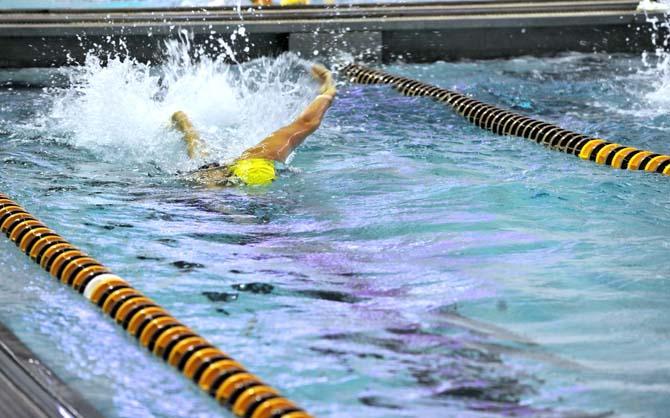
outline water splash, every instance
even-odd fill
[[[663,19],[653,16],[647,16],[647,21],[652,25],[651,38],[654,49],[651,53],[644,51],[641,58],[646,69],[643,75],[650,78],[650,84],[652,89],[645,94],[645,99],[661,113],[667,113],[670,109],[670,52],[668,51],[670,44],[670,19],[666,13]]]
[[[69,87],[51,90],[47,94],[57,96],[48,117],[50,128],[73,146],[90,150],[105,160],[133,166],[152,163],[169,172],[192,169],[203,163],[212,161],[225,162],[234,159],[245,149],[254,145],[265,136],[294,118],[310,100],[316,90],[315,84],[309,81],[308,63],[289,53],[275,58],[263,58],[237,65],[229,65],[230,51],[215,57],[209,57],[191,45],[186,35],[180,39],[166,42],[164,63],[159,65],[141,63],[123,53],[102,58],[99,54],[89,53],[83,65],[63,70],[69,81]],[[170,115],[177,110],[185,111],[199,130],[210,155],[207,160],[188,161],[181,137],[170,127]],[[220,40],[222,47],[227,44]]]

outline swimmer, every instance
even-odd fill
[[[244,151],[241,156],[228,165],[221,165],[217,163],[209,164],[202,167],[193,174],[196,180],[208,186],[225,186],[238,184],[257,185],[263,185],[271,183],[276,177],[275,162],[284,163],[293,150],[318,128],[326,112],[331,105],[336,93],[336,89],[330,71],[320,64],[314,64],[311,69],[311,74],[320,84],[320,93],[294,121],[272,133],[256,145]],[[190,158],[206,157],[207,153],[203,148],[203,143],[197,131],[185,113],[177,110],[172,116],[172,121],[174,128],[181,132],[187,147],[187,153]]]

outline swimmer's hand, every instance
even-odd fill
[[[316,80],[321,84],[320,89],[320,94],[329,96],[332,98],[336,95],[336,88],[330,71],[326,67],[321,64],[314,64],[311,69],[311,73],[315,80]]]
[[[176,111],[171,118],[173,127],[182,133],[182,138],[187,145],[187,151],[189,158],[206,157],[208,154],[203,148],[202,142],[198,133],[186,114],[182,111]]]

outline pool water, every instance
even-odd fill
[[[403,97],[388,87],[341,84],[338,98],[322,125],[281,171],[280,179],[266,188],[206,189],[182,175],[205,161],[189,161],[178,135],[169,129],[169,115],[184,109],[203,133],[213,160],[225,162],[295,116],[317,91],[301,60],[289,55],[232,67],[206,60],[196,65],[185,58],[183,45],[170,44],[168,64],[151,67],[117,59],[103,67],[93,56],[82,69],[2,71],[0,94],[0,190],[12,196],[51,227],[107,265],[291,399],[319,417],[514,416],[663,416],[670,407],[670,285],[666,272],[670,270],[670,184],[665,176],[602,167],[516,138],[495,136],[470,125],[444,106],[424,98]],[[0,240],[0,318],[64,379],[108,417],[209,417],[227,414],[193,384],[143,350],[85,299],[53,280],[5,240]],[[661,153],[670,153],[669,79],[663,69],[635,55],[570,54],[558,57],[386,66],[385,70],[474,95],[479,99],[578,131]]]

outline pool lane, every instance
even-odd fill
[[[140,128],[148,122],[143,111],[139,122],[122,111],[128,133],[110,130],[117,140],[140,139],[110,152],[102,146],[105,132],[86,131],[98,141],[87,145],[81,132],[42,126],[38,115],[52,110],[52,99],[35,90],[5,90],[3,134],[1,187],[58,231],[96,255],[178,317],[232,353],[320,417],[495,416],[582,416],[610,411],[622,416],[662,416],[669,403],[662,391],[667,380],[668,349],[663,313],[668,311],[668,282],[659,272],[667,271],[668,184],[663,177],[600,167],[511,138],[502,139],[468,124],[436,102],[397,94],[389,88],[345,85],[322,128],[300,148],[292,167],[269,190],[200,190],[178,181],[170,171],[160,172],[149,163],[171,153],[169,138],[156,138],[164,146],[152,154],[150,135]],[[1,318],[66,381],[109,417],[220,417],[217,403],[142,350],[75,293],[48,278],[8,243],[3,241]],[[667,115],[655,119],[636,113],[646,90],[626,90],[649,80],[628,69],[628,59],[639,65],[639,57],[570,56],[558,58],[391,67],[387,70],[465,93],[585,133],[623,139],[635,146],[667,152]],[[510,330],[506,334],[462,328],[462,316]],[[537,360],[545,352],[586,366],[571,369]],[[268,112],[261,102],[250,124],[270,126]],[[133,85],[94,90],[135,98]],[[74,119],[91,127],[95,112],[73,112]],[[507,339],[510,331],[532,341],[532,345]],[[226,107],[217,106],[221,118],[211,123],[226,126]],[[268,108],[280,101],[280,94],[266,96]],[[253,293],[240,287],[262,282]]]
[[[638,170],[666,175],[670,175],[670,156],[610,142],[600,138],[588,136],[564,129],[558,126],[502,109],[479,101],[460,93],[444,89],[409,78],[393,75],[354,64],[350,64],[342,70],[350,77],[351,82],[363,84],[390,84],[403,95],[429,97],[447,105],[474,125],[499,135],[510,135],[528,139],[551,149],[574,155],[584,160],[593,161],[600,165],[606,165],[619,169]]]
[[[173,317],[168,312],[97,261],[73,246],[55,232],[47,227],[6,195],[0,193],[0,230],[27,255],[62,283],[70,286],[99,307],[139,341],[144,347],[176,368],[224,406],[240,417],[265,418],[310,418],[308,414],[291,401],[281,396],[277,390],[267,385],[237,362]]]

